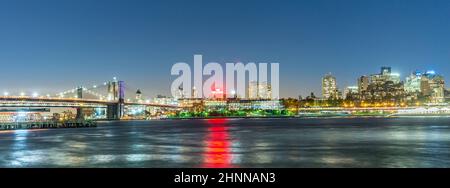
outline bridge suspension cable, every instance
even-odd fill
[[[108,91],[106,90],[108,87],[108,83],[111,83],[109,82],[105,82],[102,84],[98,84],[100,85],[95,84],[90,87],[83,87],[85,86],[80,87],[72,88],[58,93],[50,96],[50,97],[63,98],[76,98],[80,97],[78,95],[79,89],[81,89],[83,94],[83,99],[86,93],[93,96],[100,100],[107,100],[108,98]],[[107,93],[106,94],[102,94],[99,90],[105,90],[103,91]]]

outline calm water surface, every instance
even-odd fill
[[[288,119],[226,119],[204,120],[169,120],[118,122],[102,122],[95,128],[0,131],[0,167],[450,167],[450,118],[372,118]]]

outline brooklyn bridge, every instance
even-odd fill
[[[0,97],[0,111],[3,110],[12,108],[17,109],[25,109],[32,110],[54,108],[75,108],[77,111],[77,118],[83,118],[83,109],[103,109],[106,113],[106,119],[115,120],[121,119],[124,115],[124,111],[126,107],[140,107],[144,108],[151,107],[166,109],[178,109],[178,105],[172,105],[153,103],[149,100],[143,100],[139,89],[127,86],[124,81],[120,81],[115,78],[111,81],[107,81],[100,85],[94,85],[90,87],[79,86],[68,90],[56,93],[44,95],[39,95],[35,93],[30,96],[23,93],[16,95],[5,92]],[[135,94],[134,98],[124,98],[130,93],[134,95]]]

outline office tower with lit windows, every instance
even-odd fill
[[[363,92],[367,91],[367,89],[369,85],[369,77],[365,76],[360,76],[362,77],[358,78],[358,92],[361,96],[363,93]]]
[[[257,99],[258,97],[258,82],[256,81],[250,81],[248,87],[248,97],[246,98],[251,99]]]
[[[405,85],[405,90],[406,92],[411,94],[412,93],[420,93],[422,90],[421,91],[422,74],[420,71],[416,71],[412,73],[407,77],[406,76]]]
[[[272,98],[271,85],[266,82],[262,82],[258,84],[258,98],[261,99],[270,99]]]
[[[339,97],[339,92],[337,88],[336,78],[329,73],[322,78],[322,95],[323,99],[338,99]]]
[[[413,98],[418,98],[419,95],[425,97],[430,100],[426,102],[437,103],[441,103],[445,101],[445,84],[443,76],[436,74],[436,72],[432,70],[423,73],[419,71],[414,72],[406,78],[405,85],[405,91]]]
[[[380,73],[376,74],[372,74],[370,77],[369,83],[366,91],[361,92],[361,99],[365,100],[388,101],[395,101],[399,102],[403,101],[405,97],[404,84],[400,80],[400,75],[397,73],[392,73],[391,68],[389,67],[382,67]]]
[[[441,103],[445,102],[445,82],[443,76],[439,75],[434,71],[427,71],[422,77],[421,82],[421,86],[422,94],[430,97],[430,102],[435,103]]]
[[[357,99],[359,94],[358,89],[359,91],[359,87],[357,86],[349,86],[344,89],[343,97],[341,98],[346,99]]]
[[[380,85],[382,85],[389,81],[394,82],[392,83],[396,84],[400,83],[400,74],[396,73],[394,73],[391,71],[391,67],[383,67],[382,66],[381,71],[379,74],[375,74],[371,75],[370,79],[372,83]]]

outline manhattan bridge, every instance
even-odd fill
[[[115,78],[111,81],[107,81],[102,84],[89,87],[79,86],[68,90],[46,95],[39,95],[35,93],[29,96],[24,93],[14,95],[6,92],[0,95],[0,111],[3,111],[8,108],[25,109],[32,109],[69,108],[76,109],[77,113],[77,118],[83,118],[84,114],[83,113],[84,109],[99,109],[105,111],[105,119],[118,120],[124,117],[126,108],[139,108],[143,109],[152,108],[156,108],[174,110],[178,109],[177,105],[153,103],[149,100],[145,100],[139,89],[129,87],[124,81],[120,81]],[[131,93],[135,96],[132,98],[126,98],[124,97]]]

